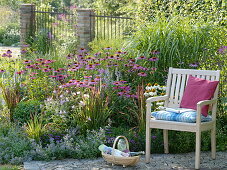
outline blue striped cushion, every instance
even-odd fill
[[[163,111],[152,112],[151,115],[153,117],[159,120],[175,121],[182,122],[195,123],[196,121],[196,115],[197,115],[196,111],[191,111],[180,113],[171,112],[163,110]],[[209,115],[206,117],[202,115],[201,116],[201,121],[204,122],[211,121],[212,119],[213,118]]]

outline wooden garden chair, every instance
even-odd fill
[[[211,130],[211,156],[214,160],[216,156],[216,113],[217,105],[218,89],[218,85],[212,99],[208,100],[201,101],[197,103],[197,111],[196,122],[194,123],[179,122],[175,121],[158,120],[151,117],[151,108],[152,102],[159,101],[164,101],[164,107],[169,107],[174,108],[179,107],[189,75],[190,75],[208,80],[215,81],[219,81],[220,74],[219,70],[215,71],[205,70],[181,69],[173,68],[169,68],[169,70],[167,82],[166,95],[163,96],[151,97],[146,100],[146,162],[149,163],[150,161],[150,155],[151,133],[151,128],[163,129],[164,147],[164,153],[169,153],[168,140],[168,130],[175,130],[179,131],[196,132],[195,162],[195,169],[200,169],[200,160],[201,138],[201,132],[204,131]],[[208,122],[201,122],[201,108],[205,105],[213,106],[212,107],[211,111],[212,115],[212,120]]]

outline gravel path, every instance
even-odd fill
[[[114,166],[104,161],[103,158],[94,159],[94,160],[90,159],[86,159],[78,160],[77,159],[59,160],[47,162],[41,161],[33,161],[24,163],[24,169],[27,170],[84,170],[110,170],[114,169],[125,170],[132,170],[139,169],[144,170],[148,169],[153,170],[167,170],[171,169],[186,170],[190,170],[194,169],[194,153],[188,153],[184,154],[152,154],[152,160],[150,164],[146,164],[145,161],[144,156],[142,156],[141,160],[136,166],[132,167],[128,167],[124,168],[121,166],[116,165]],[[227,152],[217,152],[216,160],[212,160],[210,157],[210,152],[201,152],[201,170],[227,170]]]

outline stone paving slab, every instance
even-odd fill
[[[140,162],[136,166],[123,168],[122,166],[116,165],[113,166],[105,161],[101,158],[93,159],[83,159],[79,160],[75,159],[60,160],[50,161],[49,162],[45,161],[36,161],[24,162],[24,169],[27,170],[140,170],[138,169],[145,170],[171,170],[169,169],[176,170],[193,170],[195,161],[194,157],[194,153],[187,153],[185,154],[153,154],[151,157],[152,161],[148,164],[145,163],[145,158],[146,157],[142,156]],[[217,152],[216,160],[212,160],[210,156],[210,152],[201,152],[201,170],[227,170],[227,152]]]

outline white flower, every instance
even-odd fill
[[[150,94],[146,92],[145,91],[144,96],[148,97],[149,95]]]
[[[81,92],[79,91],[75,93],[79,95]]]
[[[84,98],[89,98],[89,94],[84,94],[84,96],[83,94]]]
[[[164,86],[163,85],[162,90],[166,91],[166,86]]]
[[[165,105],[164,104],[164,102],[157,102],[156,105],[161,106]]]
[[[145,90],[146,89],[148,91],[152,89],[152,86],[146,86]]]
[[[70,108],[74,109],[75,107],[75,105],[74,105]]]
[[[150,97],[151,96],[153,96],[157,95],[157,92],[149,92]]]
[[[80,101],[79,104],[81,106],[85,106],[85,103],[82,101]]]
[[[165,110],[165,107],[161,106],[160,106],[156,109],[161,110]]]
[[[156,85],[158,86],[153,86],[154,89],[159,89],[160,87],[160,85]]]

